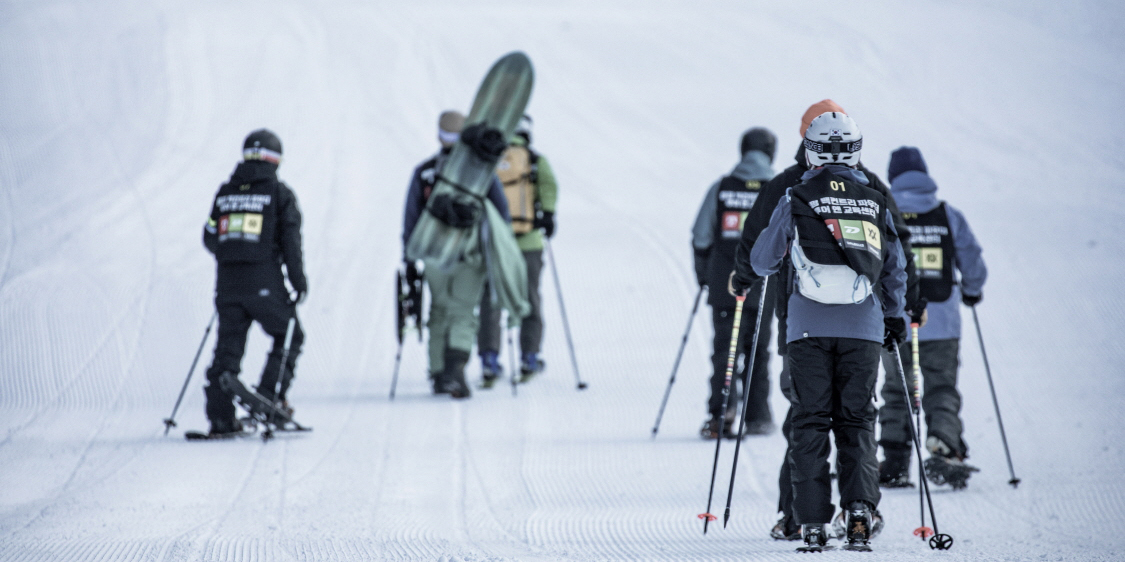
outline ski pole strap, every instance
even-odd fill
[[[287,352],[290,349],[291,343],[293,337],[294,329],[296,321],[296,317],[294,316],[289,319],[287,327],[286,335],[284,343],[284,348]]]

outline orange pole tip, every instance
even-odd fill
[[[924,526],[915,529],[913,533],[916,536],[918,536],[924,539],[928,538],[934,535],[933,529]]]
[[[708,521],[716,521],[718,517],[710,513],[703,513],[696,516],[700,519],[705,519]]]

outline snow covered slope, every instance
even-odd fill
[[[980,312],[1021,487],[1011,490],[975,335],[967,330],[961,355],[966,435],[981,471],[964,492],[935,491],[938,523],[958,541],[949,553],[932,553],[909,534],[917,525],[917,493],[888,491],[880,508],[889,521],[871,560],[1111,560],[1124,558],[1125,440],[1125,297],[1125,244],[1116,231],[1125,218],[1120,104],[1125,98],[1125,10],[1119,2],[1010,0],[834,3],[734,1],[378,2],[82,2],[9,0],[0,9],[0,560],[426,560],[791,559],[793,544],[770,541],[783,439],[777,435],[745,441],[730,527],[700,534],[713,447],[695,437],[705,409],[710,329],[700,314],[657,441],[648,438],[695,289],[688,247],[689,227],[706,187],[736,163],[738,135],[752,125],[768,126],[780,136],[777,170],[791,163],[801,112],[827,96],[847,109],[865,132],[864,161],[881,172],[891,150],[905,143],[921,147],[943,196],[965,211],[983,245],[991,275]],[[550,278],[545,281],[547,374],[513,396],[501,387],[456,404],[428,395],[423,347],[407,345],[397,401],[386,400],[394,358],[392,285],[405,187],[412,167],[436,149],[434,124],[439,110],[466,107],[489,64],[516,48],[529,53],[538,73],[531,104],[538,148],[550,158],[562,185],[555,250],[587,391],[576,393]],[[301,312],[309,339],[290,398],[314,433],[270,441],[185,444],[180,430],[205,427],[199,367],[170,437],[162,430],[212,311],[213,262],[200,243],[200,229],[215,190],[233,168],[245,133],[264,125],[280,133],[287,157],[279,172],[301,199],[311,293]],[[255,382],[268,342],[255,328],[244,364],[244,379]],[[726,446],[716,497],[722,503],[733,447]],[[775,419],[785,414],[784,400],[774,392]]]

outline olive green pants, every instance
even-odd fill
[[[444,357],[446,349],[460,350],[470,354],[476,339],[479,323],[476,308],[480,301],[487,274],[483,260],[479,259],[460,262],[449,271],[441,271],[439,267],[427,265],[424,275],[431,292],[431,306],[428,322],[429,340],[428,344],[430,373],[440,373],[444,368]]]

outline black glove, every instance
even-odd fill
[[[308,291],[308,282],[303,273],[289,276],[289,282],[297,296],[294,297],[290,294],[290,299],[294,304],[298,304],[304,301]]]
[[[962,294],[962,301],[966,306],[973,307],[979,303],[980,303],[983,297],[983,294],[979,294],[974,296],[966,294]]]
[[[889,351],[893,351],[895,342],[902,344],[906,339],[907,329],[905,319],[896,316],[894,317],[884,317],[885,333],[885,337],[883,347]]]
[[[543,230],[546,237],[551,238],[555,231],[555,227],[554,212],[542,210],[537,215],[533,222],[533,228]]]
[[[429,202],[428,210],[438,220],[450,226],[461,228],[466,228],[476,225],[481,215],[481,208],[469,200],[460,200],[448,194],[434,195]]]
[[[709,250],[705,250],[695,249],[694,256],[694,266],[697,282],[700,287],[706,286],[708,282],[708,272]]]
[[[743,276],[736,270],[731,273],[728,290],[734,296],[738,296],[745,295],[754,284],[761,278],[752,272],[749,276]]]
[[[925,297],[921,297],[914,303],[909,304],[906,308],[906,310],[910,317],[912,323],[921,325],[928,301]]]

